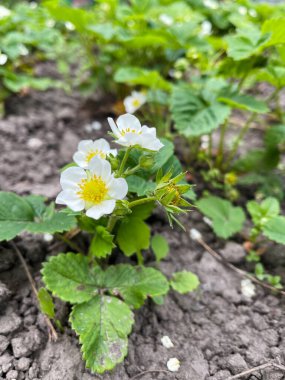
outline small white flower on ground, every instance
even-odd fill
[[[0,19],[7,17],[11,14],[11,11],[7,8],[1,5],[0,6]]]
[[[195,241],[198,240],[202,239],[202,236],[200,232],[196,229],[192,228],[191,230],[190,228],[190,238]]]
[[[104,139],[102,138],[94,141],[90,140],[83,140],[78,144],[78,148],[77,152],[73,155],[73,159],[77,165],[83,168],[87,168],[88,165],[91,159],[96,156],[100,157],[102,159],[106,159],[107,156],[111,154],[116,157],[118,151],[115,149],[111,149],[109,143]]]
[[[1,55],[0,53],[0,65],[4,65],[7,61],[8,59],[7,55],[2,53]]]
[[[179,370],[180,366],[180,361],[176,358],[170,358],[167,362],[167,367],[169,371],[173,372],[177,372]]]
[[[205,217],[203,217],[203,220],[208,226],[212,227],[213,223],[212,222],[209,218]]]
[[[166,348],[170,348],[174,347],[174,346],[171,340],[168,336],[163,336],[161,339],[162,345]]]
[[[132,114],[142,106],[146,101],[146,96],[145,94],[141,92],[133,91],[130,96],[126,97],[123,102],[125,107],[126,112]]]
[[[167,26],[169,26],[173,25],[174,20],[173,19],[172,17],[166,14],[162,14],[159,16],[159,20],[164,24]]]
[[[46,242],[51,242],[53,239],[53,235],[48,233],[45,233],[43,236],[43,240]]]
[[[243,279],[241,282],[241,292],[245,297],[250,299],[255,296],[256,292],[255,291],[255,286],[251,280],[249,279]]]
[[[81,211],[85,209],[87,216],[94,219],[98,219],[107,214],[111,214],[115,208],[116,204],[116,200],[121,200],[127,195],[128,187],[126,180],[122,178],[115,178],[111,171],[111,166],[109,162],[96,156],[89,161],[88,169],[84,169],[79,167],[71,167],[62,172],[60,180],[62,190],[56,198],[56,203],[68,206],[72,211]]]
[[[113,133],[117,139],[116,142],[121,145],[127,147],[134,146],[138,145],[145,149],[153,151],[158,151],[164,146],[156,136],[156,128],[150,128],[146,126],[141,126],[140,121],[133,115],[128,113],[119,117],[116,124],[112,118],[108,118],[108,121]]]
[[[212,26],[211,22],[207,21],[209,20],[204,20],[201,25],[201,31],[200,35],[202,36],[206,36],[211,34],[212,30]]]

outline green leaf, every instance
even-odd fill
[[[169,246],[167,240],[161,235],[157,235],[159,234],[155,235],[154,235],[151,240],[151,247],[155,255],[156,259],[158,262],[165,258],[169,252]]]
[[[255,225],[262,225],[266,224],[269,220],[278,215],[280,211],[280,208],[278,200],[272,197],[268,197],[268,198],[261,202],[260,204],[254,200],[247,203],[247,209],[250,214]]]
[[[269,111],[269,110],[266,104],[262,101],[256,99],[251,96],[235,93],[231,93],[233,94],[228,94],[220,96],[218,100],[234,108],[236,108],[246,110],[251,112],[260,113],[265,113]]]
[[[38,292],[38,298],[41,312],[46,315],[50,318],[53,319],[55,316],[55,311],[54,304],[52,298],[46,288],[41,287]]]
[[[280,44],[285,44],[285,17],[281,17],[277,18],[273,18],[265,21],[262,27],[262,32],[265,34],[269,34],[270,38],[266,41],[265,46],[267,47]]]
[[[194,273],[186,271],[180,271],[182,272],[178,272],[174,273],[170,282],[171,287],[178,292],[182,294],[183,294],[194,291],[199,286],[200,282],[198,278]]]
[[[76,219],[75,217],[62,212],[57,212],[47,219],[40,219],[32,223],[27,223],[26,230],[33,233],[48,233],[53,234],[57,232],[61,232],[68,231],[76,227]]]
[[[240,231],[242,229],[245,219],[245,215],[241,207],[235,207],[228,201],[218,197],[214,196],[210,196],[201,199],[196,202],[198,209],[205,215],[210,218],[213,224],[213,229],[216,234],[220,237],[225,239]]]
[[[116,82],[121,83],[135,85],[141,85],[152,88],[157,89],[168,91],[171,89],[171,85],[165,80],[160,75],[158,71],[144,69],[137,67],[122,67],[117,70],[115,74],[114,79]]]
[[[148,202],[148,203],[140,205],[137,206],[132,208],[132,217],[136,217],[142,220],[144,220],[148,219],[151,215],[153,211],[155,205],[154,202]]]
[[[59,297],[63,300],[73,303],[82,303],[88,301],[93,297],[106,291],[115,296],[120,295],[128,305],[136,308],[142,305],[147,297],[161,296],[167,293],[168,289],[168,282],[164,276],[158,271],[152,268],[139,267],[135,267],[125,264],[121,264],[109,267],[104,272],[99,266],[93,267],[89,266],[88,258],[80,254],[68,253],[55,256],[45,263],[42,270],[43,280],[46,286],[54,295]]]
[[[114,235],[111,235],[110,233],[105,227],[101,226],[97,226],[96,229],[96,233],[91,242],[90,249],[90,251],[94,257],[100,258],[104,258],[108,256],[112,251],[115,246],[113,242]]]
[[[14,238],[19,233],[24,230],[29,221],[33,221],[34,215],[33,209],[29,203],[19,196],[13,193],[5,192],[0,192],[0,241],[5,240],[10,240]]]
[[[94,373],[102,373],[107,370],[111,370],[118,363],[122,362],[127,353],[128,341],[127,337],[131,330],[134,320],[133,314],[128,306],[123,302],[114,297],[103,295],[97,295],[88,302],[74,306],[70,318],[72,327],[79,336],[80,343],[82,344],[82,349],[83,357],[86,362],[86,366]]]
[[[130,256],[144,249],[148,249],[150,244],[150,230],[147,224],[140,219],[136,217],[128,217],[121,221],[118,231],[117,236],[117,240],[120,248],[124,253],[125,255]]]
[[[271,126],[266,130],[265,135],[265,142],[268,147],[272,147],[274,148],[278,146],[280,144],[284,144],[285,142],[285,125],[273,125],[275,126]]]
[[[148,194],[146,193],[153,191],[155,188],[155,183],[151,181],[147,181],[147,180],[139,176],[135,175],[131,175],[126,178],[126,180],[128,184],[128,188],[129,192],[135,193],[139,196],[143,196]]]
[[[263,234],[269,239],[281,244],[285,244],[285,217],[283,216],[276,216],[268,221],[263,227]]]
[[[171,108],[172,116],[176,127],[185,137],[198,136],[209,133],[220,126],[230,114],[230,107],[220,103],[216,102],[209,104],[207,103],[197,96],[193,94],[193,90],[188,85],[182,85],[174,88],[171,97]]]

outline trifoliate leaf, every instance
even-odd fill
[[[38,294],[38,298],[41,312],[46,315],[50,318],[54,318],[55,316],[55,310],[53,301],[51,296],[47,290],[47,289],[42,287],[42,288],[39,289]]]
[[[61,232],[68,231],[76,227],[76,217],[66,214],[62,212],[57,212],[47,219],[42,219],[40,218],[32,223],[27,223],[26,230],[33,233],[48,233],[52,234],[57,232]]]
[[[211,219],[214,232],[220,237],[225,239],[240,231],[242,229],[245,219],[245,215],[242,208],[233,206],[230,202],[221,198],[214,196],[210,196],[201,199],[195,203],[202,213]]]
[[[158,262],[165,258],[169,252],[169,246],[167,240],[161,235],[157,235],[159,234],[155,235],[154,235],[151,240],[151,247],[155,255],[156,259]]]
[[[208,104],[201,98],[193,93],[193,89],[187,85],[179,85],[181,86],[176,86],[172,92],[171,101],[171,108],[172,116],[176,127],[185,137],[200,136],[204,134],[207,134],[216,129],[225,121],[230,114],[230,107],[220,103],[215,102]]]
[[[250,214],[255,225],[262,225],[266,224],[269,220],[275,217],[279,214],[280,210],[280,206],[278,200],[272,197],[269,197],[260,203],[259,203],[253,200],[254,201],[249,201],[247,204],[247,209]]]
[[[163,295],[167,293],[168,289],[168,283],[165,277],[158,271],[152,268],[134,267],[130,265],[122,264],[108,267],[105,272],[98,266],[95,267],[89,266],[88,258],[80,254],[69,253],[67,254],[60,254],[52,258],[44,264],[42,272],[44,281],[48,289],[55,295],[66,301],[73,303],[81,303],[89,300],[96,295],[107,290],[114,295],[119,295],[124,299],[126,303],[134,307],[140,307],[146,298]]]
[[[97,226],[96,229],[96,233],[91,242],[90,249],[91,254],[95,257],[100,258],[104,258],[108,256],[112,251],[115,246],[115,245],[113,241],[114,236],[110,234],[106,228],[102,226]]]
[[[178,292],[182,294],[184,294],[190,292],[194,290],[199,286],[200,282],[198,278],[194,273],[186,271],[180,271],[182,272],[178,272],[174,273],[170,282],[171,287]]]
[[[126,217],[120,224],[117,235],[117,240],[120,248],[124,253],[125,255],[130,256],[144,249],[148,249],[150,242],[150,230],[147,224],[140,219],[136,217]]]
[[[82,344],[82,349],[83,357],[86,362],[86,366],[94,373],[102,373],[107,370],[111,370],[118,363],[122,362],[127,353],[128,340],[127,337],[131,330],[134,320],[133,315],[129,307],[123,302],[114,297],[102,295],[97,295],[88,302],[74,306],[70,318],[72,327],[79,336],[80,343]]]
[[[263,234],[269,239],[281,244],[285,244],[285,217],[283,216],[276,216],[268,221],[263,227]]]

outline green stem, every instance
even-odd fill
[[[113,230],[115,226],[118,219],[118,217],[114,215],[109,218],[107,226],[107,230],[111,233]]]
[[[146,197],[148,198],[143,198],[130,202],[128,206],[130,208],[136,207],[136,206],[150,202],[154,201],[157,199],[154,197]]]
[[[221,128],[221,132],[220,137],[218,151],[216,159],[216,164],[219,168],[221,165],[223,160],[224,154],[224,153],[225,135],[229,124],[228,119],[224,122],[224,123]]]
[[[142,254],[140,250],[139,249],[136,253],[138,264],[139,266],[140,264],[140,266],[144,264],[144,259]]]
[[[139,164],[137,165],[133,168],[128,170],[124,173],[124,177],[128,176],[134,173],[138,170],[140,169],[140,165]]]
[[[130,153],[132,148],[132,146],[128,147],[126,151],[122,161],[119,169],[117,174],[118,176],[119,177],[120,177],[124,169],[128,159]]]
[[[84,253],[78,245],[74,242],[69,239],[63,235],[57,234],[55,234],[56,238],[57,238],[62,241],[75,251],[79,253],[84,254]]]

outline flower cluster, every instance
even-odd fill
[[[62,172],[60,181],[62,189],[56,199],[56,203],[68,206],[72,210],[76,212],[86,210],[86,215],[91,218],[98,219],[113,212],[116,206],[116,201],[124,199],[128,191],[128,185],[124,178],[117,178],[116,173],[112,173],[111,166],[107,158],[117,156],[117,149],[111,149],[109,143],[102,138],[94,141],[90,140],[84,140],[79,143],[77,152],[73,156],[73,160],[78,166],[69,167]],[[109,118],[108,120],[116,139],[115,142],[123,146],[130,147],[136,146],[145,149],[153,151],[158,151],[163,145],[156,136],[156,129],[141,125],[138,119],[134,116],[130,114],[126,114],[119,117],[116,124],[113,119]]]

